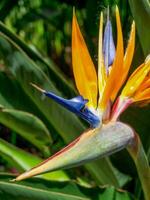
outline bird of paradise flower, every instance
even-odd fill
[[[72,99],[68,100],[46,91],[33,84],[33,86],[44,94],[90,123],[91,128],[84,132],[81,136],[64,148],[37,166],[26,172],[18,176],[15,180],[18,181],[36,175],[47,172],[79,165],[104,156],[109,155],[126,147],[134,160],[141,180],[146,200],[150,199],[150,194],[148,190],[148,185],[150,185],[150,170],[142,145],[138,136],[131,127],[119,121],[119,116],[127,107],[133,103],[137,103],[148,104],[150,101],[150,55],[146,58],[145,62],[140,65],[131,75],[119,95],[117,96],[122,86],[126,81],[134,53],[135,39],[135,22],[132,23],[130,35],[127,47],[124,54],[123,38],[120,17],[118,8],[116,6],[117,45],[116,50],[113,39],[111,22],[108,17],[104,32],[103,29],[103,13],[101,13],[100,18],[98,50],[98,70],[97,74],[96,71],[80,29],[74,11],[73,15],[72,28],[72,59],[73,69],[76,85],[80,95]]]

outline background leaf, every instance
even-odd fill
[[[141,44],[145,57],[146,56],[150,53],[150,36],[149,38],[150,32],[150,28],[149,30],[150,24],[150,4],[149,0],[129,0],[129,2],[133,16],[135,20],[137,28],[138,34]]]
[[[50,135],[46,127],[40,119],[33,115],[29,113],[12,109],[1,108],[0,111],[0,122],[19,134],[25,139],[27,140],[38,148],[44,153],[48,155],[50,154],[49,149],[50,145],[52,142]]]
[[[99,188],[94,188],[88,189],[75,184],[76,183],[70,182],[66,182],[62,183],[46,181],[39,179],[35,178],[30,181],[26,181],[19,183],[21,184],[11,183],[7,181],[11,176],[7,175],[1,175],[0,178],[1,178],[0,185],[0,195],[1,199],[13,197],[18,200],[19,199],[20,200],[24,198],[27,200],[31,199],[36,199],[44,200],[42,199],[55,200],[86,200],[94,199],[101,200],[107,200],[105,199],[114,200],[118,200],[119,195],[122,199],[123,200],[131,200],[133,199],[131,195],[129,193],[125,192],[119,192],[112,187],[104,188],[103,189]]]
[[[2,139],[0,139],[0,153],[3,158],[8,162],[10,166],[15,166],[16,169],[20,171],[18,172],[23,172],[24,170],[28,170],[30,169],[42,161],[42,159],[36,156],[21,149],[14,146],[15,145],[10,144],[4,140]],[[69,180],[69,179],[68,175],[64,172],[59,170],[59,171],[54,172],[45,174],[40,176],[46,179],[53,180],[64,181]]]

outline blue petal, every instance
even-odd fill
[[[76,114],[91,124],[92,127],[96,127],[100,122],[99,118],[92,112],[86,107],[86,102],[87,104],[88,100],[83,98],[82,96],[78,96],[69,100],[63,98],[56,95],[51,92],[44,91],[44,94],[52,99],[58,103],[72,112]]]
[[[79,116],[85,120],[90,123],[91,126],[95,128],[96,127],[100,124],[100,120],[99,117],[94,114],[93,115],[93,111],[92,113],[88,108],[89,107],[84,106],[86,107],[79,113],[78,114]]]
[[[107,72],[108,71],[108,67],[111,65],[112,65],[113,62],[115,57],[115,48],[112,32],[112,26],[110,20],[108,19],[106,24],[104,34],[103,49],[104,61],[106,68]]]
[[[85,105],[88,101],[88,99],[84,99],[82,96],[78,96],[69,100],[73,105],[75,107],[76,107],[77,110],[81,110]]]

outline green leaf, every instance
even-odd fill
[[[72,96],[76,94],[76,92],[71,82],[65,76],[54,63],[49,57],[49,59],[48,61],[44,60],[42,56],[38,53],[37,53],[27,46],[22,40],[18,38],[18,36],[13,33],[8,29],[4,26],[4,24],[0,22],[0,29],[3,34],[9,38],[19,46],[26,54],[30,58],[38,65],[36,66],[39,66],[43,68],[41,69],[45,71],[45,73],[49,74],[50,77],[53,82],[55,82],[56,87],[60,90],[64,92],[62,93],[65,94],[67,96]]]
[[[1,0],[0,3],[0,20],[4,20],[12,10],[12,9],[18,5],[18,0],[15,0],[11,2],[8,0]]]
[[[114,200],[115,198],[114,199],[115,195],[115,191],[114,187],[112,187],[105,189],[105,190],[101,195],[101,200],[105,200],[109,199],[110,200]]]
[[[8,180],[12,179],[12,177],[13,176],[1,174],[3,175],[0,175],[0,197],[2,200],[5,199],[9,199],[7,200],[14,198],[18,200],[26,199],[27,200],[33,199],[40,200],[92,200],[133,200],[132,196],[129,193],[125,192],[121,192],[117,191],[114,187],[100,188],[96,187],[92,188],[91,189],[82,187],[78,185],[71,181],[69,182],[55,182],[43,180],[39,178],[34,178],[30,180],[21,182],[19,184],[13,183],[8,182]],[[121,197],[120,199],[117,197]]]
[[[141,44],[144,54],[146,57],[150,52],[150,27],[150,4],[149,0],[129,0],[130,7],[134,18],[136,23],[138,34]]]
[[[29,170],[30,169],[42,161],[42,159],[21,149],[14,146],[15,145],[10,144],[4,140],[2,139],[0,139],[0,156],[4,159],[13,167],[14,167],[21,172],[25,170]],[[48,173],[40,176],[43,178],[51,180],[58,180],[60,181],[69,180],[69,178],[67,174],[65,172],[61,171],[55,171],[57,172]]]
[[[3,155],[5,159],[10,161],[8,162],[11,163],[12,166],[14,166],[18,169],[27,170],[29,169],[36,164],[37,164],[42,160],[40,159],[39,158],[16,147],[2,139],[0,139],[0,153],[3,158]]]
[[[53,92],[61,95],[61,94],[57,89],[54,84],[46,75],[30,58],[16,46],[10,39],[6,39],[4,35],[0,32],[0,42],[1,52],[0,52],[2,57],[5,62],[5,65],[9,67],[9,69],[15,78],[19,81],[20,85],[26,93],[36,105],[45,116],[48,120],[51,125],[56,129],[67,142],[73,139],[73,132],[76,136],[83,131],[83,126],[77,117],[57,104],[53,101],[47,98],[43,99],[41,99],[41,94],[34,89],[30,84],[30,82],[32,82],[40,85],[44,88]],[[5,56],[7,53],[7,57]]]
[[[50,134],[51,133],[55,132],[50,124],[46,118],[39,109],[29,97],[28,97],[19,84],[13,77],[8,74],[8,70],[7,72],[0,72],[0,85],[2,85],[4,86],[0,88],[0,104],[4,107],[8,109],[15,109],[20,110],[31,113],[36,116],[43,121],[46,126],[49,130]],[[11,88],[11,93],[9,90],[10,86]]]
[[[36,108],[34,104],[32,102],[23,91],[22,89],[15,79],[12,79],[12,77],[8,76],[8,74],[4,72],[0,71],[0,85],[2,85],[4,86],[0,88],[0,102],[4,107],[17,109],[27,111],[34,111]],[[11,93],[8,88],[10,88],[11,86]],[[35,108],[32,108],[33,107]]]
[[[0,111],[0,123],[8,127],[19,134],[20,135],[34,145],[43,152],[48,155],[50,154],[48,145],[49,147],[50,143],[52,143],[51,139],[50,134],[46,127],[40,119],[33,115],[29,113],[17,110],[1,108]]]

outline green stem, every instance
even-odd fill
[[[136,133],[133,143],[128,147],[128,151],[133,159],[137,169],[138,174],[140,179],[144,194],[145,198],[145,200],[150,200],[150,169],[147,157],[144,150],[143,146],[138,135]]]

